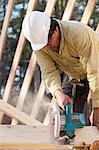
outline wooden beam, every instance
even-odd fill
[[[46,11],[50,16],[52,14],[54,6],[55,6],[57,0],[47,0],[47,4],[45,9],[45,13]]]
[[[4,20],[3,25],[1,32],[0,39],[0,61],[1,61],[3,49],[4,47],[7,35],[8,25],[9,27],[10,19],[12,14],[12,10],[14,5],[14,0],[9,0],[8,3],[6,12]]]
[[[33,126],[38,125],[42,126],[42,124],[38,121],[36,121],[32,116],[32,118],[23,112],[22,112],[16,108],[7,103],[2,100],[0,100],[0,111],[1,111],[8,116],[11,116],[9,117],[14,118],[20,121],[25,124],[30,125],[35,125]]]
[[[68,0],[67,5],[66,7],[63,15],[62,20],[69,20],[72,14],[74,8],[75,2],[77,0]]]
[[[36,116],[40,107],[40,106],[42,103],[45,90],[45,86],[43,81],[42,80],[39,88],[39,90],[35,99],[32,110],[31,117],[34,116],[35,119],[36,117]]]
[[[0,125],[0,148],[2,148],[2,150],[8,150],[8,148],[12,150],[15,150],[15,148],[19,150],[27,149],[30,150],[37,150],[35,149],[42,150],[52,150],[50,149],[59,150],[72,150],[75,145],[79,145],[84,142],[86,144],[92,144],[95,140],[99,140],[99,132],[96,127],[88,126],[90,127],[85,127],[76,131],[76,136],[72,145],[60,145],[56,143],[56,141],[51,138],[49,128],[47,127],[36,126],[20,125],[13,125],[15,126],[9,125]]]
[[[21,56],[21,54],[22,54],[25,43],[25,38],[22,32],[21,30],[21,32],[18,43],[14,57],[14,58],[11,69],[8,80],[6,86],[3,98],[3,101],[7,102],[9,98],[11,90],[14,80],[16,74],[16,70],[18,66]],[[33,10],[35,9],[36,3],[38,1],[34,0],[30,0],[28,6],[27,13],[28,13]],[[2,123],[3,115],[3,113],[0,113],[0,123]]]
[[[25,77],[22,85],[20,93],[16,107],[17,109],[21,110],[24,103],[25,98],[27,94],[27,92],[29,88],[35,69],[36,63],[36,56],[32,53],[29,65],[27,69]],[[11,124],[14,125],[18,124],[18,120],[14,119],[13,118]]]
[[[88,2],[82,17],[81,22],[85,24],[87,24],[89,20],[94,9],[96,4],[96,0],[88,0]]]

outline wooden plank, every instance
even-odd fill
[[[0,100],[0,111],[1,111],[5,114],[11,117],[12,118],[14,118],[20,121],[25,124],[30,125],[38,125],[42,126],[42,125],[39,121],[35,120],[32,116],[32,118],[23,112],[14,107],[7,103],[2,100]]]
[[[3,98],[3,101],[7,102],[9,98],[11,90],[14,80],[16,72],[16,70],[18,66],[21,56],[25,43],[25,38],[22,32],[21,32],[18,43],[14,57],[14,60],[13,61],[11,70],[9,76],[6,86]],[[30,0],[28,6],[27,13],[28,13],[35,9],[36,3],[38,1],[34,0]],[[3,115],[3,113],[0,113],[0,123],[2,123]]]
[[[76,137],[73,144],[71,145],[60,145],[53,141],[50,135],[50,132],[48,127],[35,126],[21,125],[13,125],[15,126],[9,125],[0,125],[0,148],[3,148],[4,150],[8,148],[11,150],[12,149],[14,150],[16,147],[18,150],[20,149],[22,150],[26,148],[26,149],[30,150],[48,150],[52,149],[59,150],[72,150],[73,146],[85,142],[85,144],[91,144],[96,140],[98,139],[99,141],[99,132],[96,127],[88,126],[90,127],[85,127],[76,131]]]
[[[50,122],[50,117],[49,119],[50,115],[49,112],[50,114],[50,108],[49,108],[47,112],[44,120],[43,123],[44,126],[49,126]],[[50,107],[53,107],[53,106],[56,102],[56,99],[53,97],[51,101]]]
[[[25,98],[27,94],[27,92],[29,88],[35,69],[36,63],[36,56],[32,53],[29,65],[27,70],[26,73],[23,83],[21,89],[17,104],[16,108],[20,110],[21,110],[24,103]],[[14,125],[18,124],[18,120],[14,119],[13,118],[11,124]]]
[[[85,10],[82,17],[81,21],[82,23],[87,24],[89,20],[94,9],[96,4],[96,0],[88,0],[88,2]]]
[[[0,146],[0,150],[60,150],[60,149],[61,147],[54,144],[27,144],[23,143],[25,144],[13,144],[15,145],[11,144],[1,144]],[[69,150],[71,149],[67,149],[63,148],[61,150]]]
[[[4,144],[12,144],[12,140],[14,144],[35,144],[39,143],[44,144],[51,144],[50,135],[49,129],[47,127],[41,126],[36,126],[20,125],[0,125],[0,145],[1,143]],[[7,135],[6,137],[4,136]]]
[[[2,54],[2,53],[4,46],[6,40],[8,27],[10,22],[11,14],[12,16],[12,11],[14,4],[14,0],[9,0],[8,3],[6,12],[3,24],[0,37],[0,60],[1,62]]]
[[[50,16],[52,14],[54,6],[55,6],[57,0],[47,0],[47,4],[45,9],[45,13],[46,11]]]
[[[72,14],[74,8],[75,2],[77,0],[68,0],[67,5],[66,7],[63,15],[62,20],[69,20]]]
[[[33,105],[31,116],[32,117],[33,116],[35,118],[37,114],[41,104],[42,104],[44,94],[45,90],[45,86],[43,81],[42,80],[39,88],[39,90],[35,99],[35,101]]]

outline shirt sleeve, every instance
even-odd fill
[[[92,102],[93,108],[99,107],[99,48],[97,45],[96,47],[96,42],[98,37],[97,37],[95,32],[91,29],[86,27],[87,28],[82,28],[81,30],[77,32],[78,36],[75,37],[76,47],[75,47],[77,51],[78,55],[80,59],[80,61],[83,65],[83,66],[86,71],[87,75],[87,80],[88,78],[90,88],[92,92]]]
[[[42,79],[44,82],[47,88],[51,93],[54,97],[54,95],[55,90],[59,89],[62,90],[61,85],[60,73],[59,70],[55,64],[55,63],[52,59],[47,53],[42,50],[37,51],[35,52],[37,59],[37,61],[40,67],[42,75]]]

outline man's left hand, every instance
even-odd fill
[[[93,113],[93,125],[97,126],[98,130],[99,128],[99,108],[94,108]]]

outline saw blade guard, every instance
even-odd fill
[[[52,136],[56,139],[60,136],[60,109],[57,104],[54,104],[52,108],[50,108],[50,131]]]

